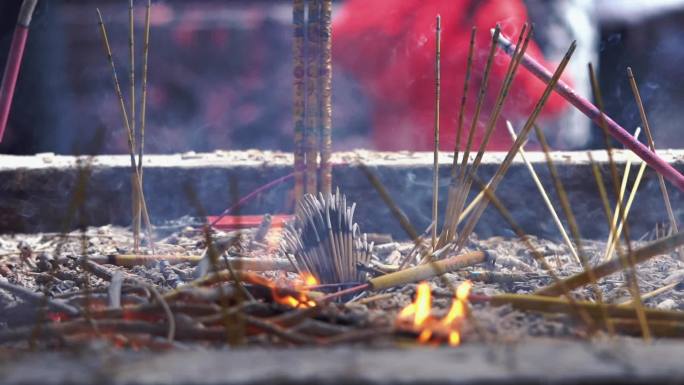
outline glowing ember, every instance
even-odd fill
[[[317,302],[309,298],[307,286],[314,286],[319,284],[318,280],[313,275],[306,273],[302,273],[297,282],[293,285],[286,283],[283,285],[283,280],[279,280],[271,285],[270,284],[273,299],[277,303],[295,308],[302,308],[315,307]],[[281,293],[281,291],[287,291],[287,293]]]
[[[421,343],[426,343],[433,339],[437,340],[446,338],[451,346],[455,346],[459,345],[461,341],[460,328],[465,317],[466,313],[466,303],[472,284],[470,281],[465,281],[457,288],[456,295],[448,312],[441,320],[431,315],[431,293],[429,284],[426,282],[420,283],[417,288],[415,301],[401,310],[397,317],[397,324],[401,326],[410,323],[412,330],[419,333],[418,340]]]

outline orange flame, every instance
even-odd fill
[[[397,317],[397,323],[403,323],[410,322],[413,330],[419,332],[418,341],[421,343],[428,343],[433,336],[441,335],[447,338],[450,346],[457,346],[461,343],[460,327],[465,316],[467,299],[472,286],[471,281],[465,281],[458,287],[450,309],[446,315],[440,320],[431,315],[431,293],[429,284],[425,282],[420,283],[417,288],[415,301],[402,309]]]
[[[274,301],[280,304],[295,308],[308,308],[316,306],[316,302],[308,297],[308,288],[306,287],[320,284],[314,276],[309,273],[302,273],[299,277],[298,282],[293,285],[278,285],[278,282],[273,283],[270,287]],[[287,295],[280,292],[283,287],[292,288]],[[283,280],[279,280],[281,283]]]

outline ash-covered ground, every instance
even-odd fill
[[[369,346],[403,346],[417,343],[418,331],[397,327],[397,314],[414,300],[417,284],[409,284],[379,292],[361,292],[315,308],[293,308],[273,301],[274,294],[260,281],[247,277],[238,284],[229,278],[218,284],[195,285],[199,273],[198,260],[206,250],[207,234],[189,219],[156,228],[155,255],[148,244],[139,253],[147,256],[147,263],[131,262],[121,267],[122,256],[134,254],[132,233],[126,228],[106,226],[63,234],[54,233],[5,235],[0,237],[0,347],[11,350],[32,347],[55,349],[99,343],[108,346],[141,349],[170,349],[191,346],[220,346],[226,343],[266,346],[361,344]],[[438,319],[446,313],[453,301],[453,288],[466,280],[473,281],[472,294],[489,297],[501,293],[530,294],[553,282],[524,241],[500,237],[481,240],[474,236],[466,250],[484,250],[491,258],[488,263],[474,265],[429,281],[432,294],[432,313]],[[582,339],[594,335],[576,315],[556,311],[542,312],[517,310],[509,305],[492,306],[485,301],[470,304],[468,318],[460,326],[462,343],[485,342],[519,342],[534,338]],[[658,256],[637,266],[637,278],[642,295],[670,284],[670,289],[644,299],[646,307],[667,310],[684,310],[684,288],[676,284],[684,278],[683,264],[673,255]],[[211,238],[224,252],[216,268],[225,269],[228,262],[248,258],[263,261],[287,261],[279,247],[281,229],[273,228],[260,235],[258,229],[212,233]],[[370,236],[376,241],[370,266],[362,266],[373,275],[394,271],[415,248],[413,242],[399,242],[386,235]],[[583,271],[564,244],[529,236],[529,241],[561,278]],[[614,305],[631,301],[625,274],[617,273],[600,280],[598,285],[605,301]],[[301,291],[294,283],[296,273],[270,270],[253,273],[277,285]],[[603,255],[606,242],[583,240],[582,249],[595,265]],[[588,286],[574,291],[575,299],[595,301],[597,296]],[[311,289],[330,295],[332,288]],[[648,241],[634,242],[634,248]],[[446,343],[438,339],[427,343]]]

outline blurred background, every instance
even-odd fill
[[[150,153],[226,150],[255,148],[292,151],[292,112],[291,1],[259,0],[153,0],[146,147]],[[128,90],[127,0],[41,0],[35,14],[4,141],[0,146],[0,153],[23,154],[50,152],[69,154],[84,152],[98,130],[105,129],[104,153],[126,153],[127,146],[108,65],[98,30],[95,6],[104,14],[125,98]],[[684,120],[684,109],[677,107],[684,102],[684,0],[512,0],[518,16],[525,15],[535,24],[535,42],[547,63],[556,63],[574,38],[580,46],[566,75],[581,94],[590,96],[586,66],[590,60],[598,66],[607,112],[628,129],[640,124],[625,72],[627,65],[634,67],[659,147],[684,147],[684,135],[679,134],[679,123]],[[376,36],[374,27],[392,20],[397,30],[385,32],[404,38],[414,28],[398,22],[412,17],[418,7],[434,2],[447,24],[452,23],[467,32],[473,24],[489,23],[484,7],[498,2],[486,1],[448,1],[461,8],[438,7],[444,0],[377,0],[366,15],[362,0],[335,1],[333,45],[341,41],[334,58],[333,106],[334,148],[338,150],[358,148],[381,149],[423,149],[420,145],[387,146],[378,132],[389,135],[401,129],[430,135],[432,128],[419,117],[431,115],[431,99],[417,92],[417,73],[400,73],[392,82],[410,85],[399,92],[416,92],[421,111],[407,111],[394,101],[390,109],[384,102],[388,90],[375,87],[355,63],[367,62],[382,70],[400,68],[404,57],[413,60],[414,50],[432,55],[432,45],[409,47],[397,59],[387,36]],[[599,131],[571,108],[561,107],[545,116],[544,124],[556,149],[594,148],[603,146]],[[21,0],[0,1],[0,63],[3,68]],[[137,65],[141,65],[145,1],[136,1],[136,21],[138,49]],[[467,46],[468,32],[452,37],[445,30],[444,56]],[[357,57],[352,55],[355,44],[363,41],[369,48]],[[429,42],[435,25],[426,23],[423,33]],[[378,113],[395,116],[397,122],[378,118]],[[421,75],[425,79],[432,79],[429,67]],[[368,46],[370,37],[379,39]],[[337,28],[345,36],[335,36]],[[454,71],[459,80],[463,73]]]

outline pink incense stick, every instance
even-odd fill
[[[555,86],[555,90],[568,101],[598,125],[605,123],[607,130],[610,135],[632,151],[660,174],[676,186],[680,191],[684,191],[684,176],[645,145],[638,141],[628,132],[611,118],[604,113],[602,119],[600,110],[588,100],[578,95],[579,94],[560,79]],[[539,79],[548,84],[552,76],[550,72],[534,59],[525,54],[522,59],[523,66]],[[512,55],[516,46],[501,33],[498,42],[501,47],[509,56]]]
[[[0,143],[2,141],[7,123],[16,84],[27,38],[31,19],[38,0],[24,0],[21,7],[17,23],[11,43],[9,54],[4,73],[0,87]]]

